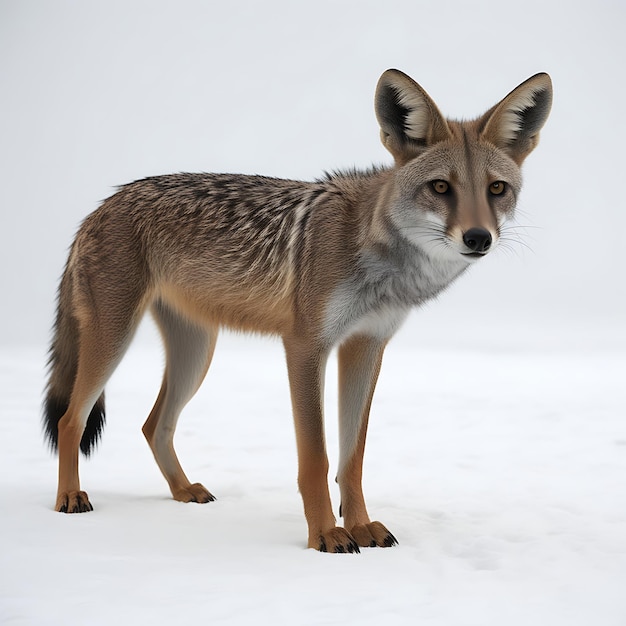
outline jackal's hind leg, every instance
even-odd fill
[[[111,324],[104,330],[102,320],[99,326],[95,324],[84,324],[80,331],[79,353],[77,373],[68,408],[58,423],[58,441],[59,471],[58,488],[55,509],[60,512],[73,513],[92,511],[93,509],[86,492],[80,489],[78,465],[80,444],[90,412],[99,401],[106,382],[123,356],[137,324],[136,316],[116,325]]]
[[[201,483],[191,483],[182,468],[175,451],[173,441],[176,425],[181,411],[197,391],[205,376],[211,361],[217,337],[217,329],[202,327],[192,322],[159,299],[151,308],[163,337],[166,349],[166,365],[162,385],[156,402],[143,428],[143,432],[150,446],[156,461],[168,483],[173,497],[176,501],[206,503],[216,499]]]
[[[344,525],[360,547],[390,547],[398,543],[395,538],[381,522],[371,522],[367,511],[362,489],[362,473],[363,459],[370,408],[374,391],[381,365],[385,342],[364,336],[349,338],[339,349],[339,404],[340,460],[337,481],[340,487],[342,501],[340,514],[344,519]]]

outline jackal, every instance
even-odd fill
[[[207,503],[215,498],[202,484],[189,482],[174,451],[173,436],[180,412],[197,390],[208,369],[220,327],[281,336],[286,354],[298,453],[298,482],[308,526],[308,546],[322,551],[359,552],[359,546],[392,546],[397,540],[382,523],[370,521],[361,487],[362,464],[371,402],[385,347],[410,310],[435,296],[497,245],[502,224],[513,215],[521,184],[520,165],[536,145],[551,106],[552,88],[548,74],[533,75],[477,120],[462,122],[445,119],[427,93],[402,71],[388,70],[380,78],[374,98],[382,142],[394,158],[394,166],[332,174],[312,183],[257,176],[218,174],[179,174],[151,177],[125,185],[84,220],[75,238],[60,285],[44,417],[47,438],[59,454],[58,511],[73,513],[93,510],[87,495],[80,487],[78,468],[79,448],[88,456],[101,436],[104,420],[104,386],[123,356],[146,309],[151,309],[166,347],[165,371],[160,393],[142,429],[175,500]],[[328,490],[328,463],[324,437],[322,391],[326,359],[333,348],[338,346],[340,456],[337,476],[344,527],[337,527]]]

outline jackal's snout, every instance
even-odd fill
[[[464,243],[468,250],[468,252],[464,252],[464,254],[474,256],[481,256],[487,253],[491,247],[493,239],[491,234],[486,228],[478,228],[471,228],[464,232],[462,238]]]

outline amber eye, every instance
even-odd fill
[[[496,181],[492,183],[491,183],[489,187],[489,192],[493,195],[500,195],[505,191],[506,185],[504,182],[500,181]]]
[[[436,180],[431,183],[434,191],[439,194],[445,194],[449,192],[450,188],[449,184],[443,180]]]

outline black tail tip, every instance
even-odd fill
[[[80,443],[80,450],[86,457],[90,456],[97,446],[102,436],[105,423],[105,414],[104,393],[94,405],[88,417],[86,425]],[[56,453],[58,449],[58,424],[60,420],[66,413],[68,406],[68,402],[60,400],[50,394],[46,399],[44,407],[43,425],[45,437],[51,450]]]

